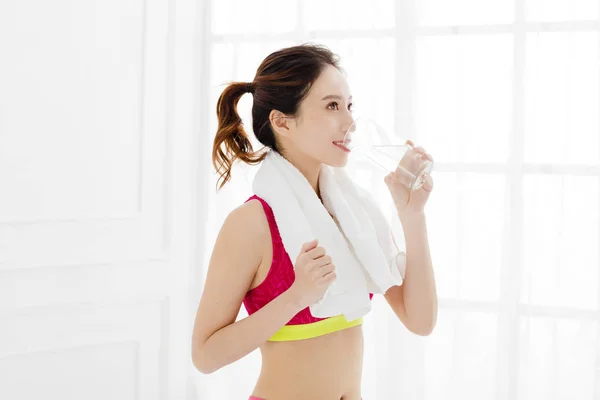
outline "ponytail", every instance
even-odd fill
[[[265,158],[266,153],[255,153],[247,133],[244,129],[242,122],[237,110],[237,105],[242,95],[249,91],[252,92],[252,84],[237,82],[233,82],[223,92],[218,100],[216,109],[218,121],[218,129],[214,140],[212,156],[213,165],[219,176],[217,184],[220,190],[231,178],[231,170],[234,162],[237,158],[248,164],[257,164]]]

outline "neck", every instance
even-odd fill
[[[321,163],[315,160],[308,157],[297,154],[292,155],[286,154],[285,157],[288,161],[298,169],[307,180],[321,202],[322,202],[319,186],[319,177],[321,169]]]
[[[319,185],[319,176],[321,167],[320,164],[317,166],[307,167],[300,165],[295,165],[298,169],[308,181],[311,187],[315,192],[320,201],[322,202]]]

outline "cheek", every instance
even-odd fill
[[[312,122],[313,132],[317,132],[321,138],[330,138],[335,135],[339,129],[339,122],[335,116],[326,114],[317,119],[315,118]]]
[[[320,153],[324,151],[329,155],[329,150],[328,146],[333,146],[332,141],[340,139],[339,126],[339,121],[332,115],[322,112],[314,112],[305,114],[301,129],[298,133],[296,144],[307,153],[314,153],[316,151]]]
[[[328,139],[334,131],[334,126],[333,122],[328,118],[322,118],[311,118],[310,120],[306,120],[302,130],[303,132],[303,138],[312,143],[321,142]]]

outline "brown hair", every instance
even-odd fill
[[[213,166],[219,175],[220,189],[231,179],[231,170],[234,160],[239,159],[248,164],[254,165],[262,161],[266,155],[265,151],[254,152],[250,141],[237,110],[237,105],[242,95],[248,92],[253,93],[252,117],[252,128],[259,142],[265,146],[281,154],[281,149],[277,142],[269,120],[270,112],[275,109],[289,116],[297,117],[299,107],[312,85],[326,65],[331,65],[342,71],[339,65],[339,57],[323,45],[311,44],[304,44],[280,49],[267,56],[258,68],[252,83],[232,82],[224,90],[218,100],[216,108],[218,120],[218,129],[214,140],[212,156]]]

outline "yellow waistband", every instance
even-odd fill
[[[307,339],[323,335],[355,326],[361,325],[363,321],[362,317],[351,321],[347,321],[343,314],[312,323],[296,325],[285,325],[270,338],[269,341],[289,341]]]

